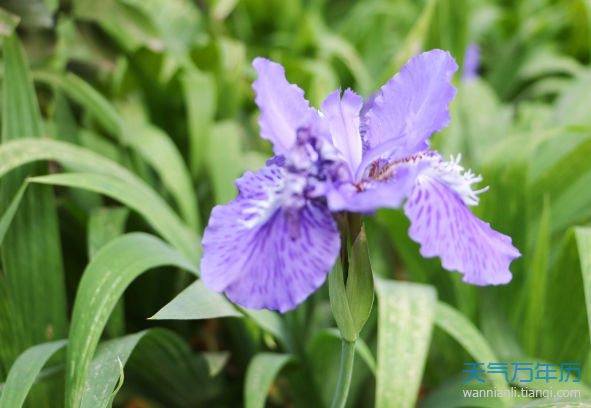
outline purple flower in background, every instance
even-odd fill
[[[248,172],[235,182],[239,190],[238,197],[228,204],[214,208],[203,238],[204,256],[201,262],[202,279],[209,288],[217,292],[225,292],[229,299],[248,308],[287,311],[294,308],[322,285],[339,254],[340,234],[331,212],[372,212],[380,208],[399,208],[405,200],[404,210],[411,222],[409,236],[421,245],[420,253],[426,257],[440,256],[444,268],[464,273],[464,282],[480,285],[508,283],[512,277],[508,265],[521,254],[511,244],[511,239],[491,229],[489,225],[475,217],[466,206],[478,204],[477,192],[470,187],[482,179],[462,170],[458,159],[447,162],[435,151],[428,150],[427,138],[449,124],[448,106],[457,90],[449,83],[458,66],[448,52],[433,50],[414,57],[381,89],[367,113],[360,119],[363,99],[350,90],[332,92],[321,105],[321,112],[311,108],[298,87],[287,82],[283,66],[259,57],[252,63],[260,76],[253,85],[256,95],[255,101],[262,112],[260,119],[261,137],[271,141],[276,156],[256,173]]]
[[[475,43],[469,43],[467,46],[465,51],[462,69],[461,78],[463,82],[468,82],[478,78],[479,77],[478,72],[480,66],[481,52],[480,47]]]

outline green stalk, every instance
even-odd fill
[[[355,352],[355,342],[348,342],[343,339],[342,342],[342,348],[341,365],[337,387],[331,408],[344,408],[346,403],[352,376],[353,367]]]

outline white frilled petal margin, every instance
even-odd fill
[[[440,256],[443,268],[464,274],[463,281],[475,285],[496,285],[508,283],[513,278],[508,265],[522,254],[511,244],[511,238],[491,229],[489,224],[477,218],[468,208],[457,194],[441,182],[427,175],[420,175],[404,206],[404,211],[411,223],[408,233],[413,240],[421,244],[420,253],[427,258]]]
[[[283,312],[293,309],[323,284],[339,253],[340,247],[340,235],[333,217],[325,206],[308,201],[301,212],[300,235],[295,239],[291,238],[287,221],[281,208],[281,192],[284,186],[284,170],[274,165],[260,170],[256,173],[248,172],[235,182],[240,192],[237,198],[228,204],[214,207],[203,238],[204,256],[201,261],[201,276],[205,285],[213,291],[226,293],[230,300],[247,308],[276,310]]]
[[[287,154],[295,141],[297,128],[308,115],[310,111],[315,112],[315,109],[309,107],[309,103],[304,97],[304,92],[297,85],[291,84],[286,80],[284,68],[279,64],[260,57],[253,60],[253,66],[258,74],[258,78],[252,85],[256,95],[255,102],[261,111],[259,121],[261,137],[273,143],[273,150],[276,155]]]

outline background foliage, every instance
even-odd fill
[[[205,288],[196,278],[201,250],[199,240],[212,207],[235,198],[234,179],[246,170],[257,170],[271,154],[270,144],[258,137],[250,61],[263,55],[285,65],[288,79],[300,85],[315,107],[339,85],[367,96],[384,84],[413,54],[433,48],[449,49],[461,67],[467,43],[476,42],[483,51],[479,78],[463,81],[458,73],[453,80],[459,91],[451,107],[451,126],[433,137],[433,144],[445,156],[462,152],[464,166],[482,174],[490,188],[474,211],[496,229],[511,236],[524,257],[513,263],[514,280],[508,286],[479,288],[462,284],[461,275],[443,270],[438,259],[423,259],[407,234],[408,222],[401,211],[382,210],[365,221],[378,298],[359,340],[348,407],[503,407],[525,402],[509,398],[463,398],[462,388],[503,389],[520,383],[507,384],[501,375],[490,375],[486,383],[462,383],[466,362],[581,362],[583,381],[558,386],[538,380],[527,384],[531,389],[572,388],[591,398],[591,352],[589,330],[591,299],[591,6],[590,0],[100,0],[2,0],[0,14],[2,42],[2,143],[0,147],[1,204],[0,239],[0,407],[31,407],[228,407],[321,407],[330,405],[338,376],[341,347],[325,286],[295,311],[283,315],[243,310]]]

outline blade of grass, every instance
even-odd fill
[[[498,363],[499,361],[491,348],[477,328],[466,318],[459,312],[450,306],[443,302],[439,301],[436,306],[436,312],[434,321],[436,325],[449,334],[460,343],[473,358],[476,362],[489,363]],[[509,384],[503,380],[501,376],[491,376],[491,380],[498,390],[509,391]],[[509,406],[513,404],[513,398],[504,396],[502,399],[504,406]]]
[[[0,221],[0,246],[1,246],[5,236],[16,213],[21,201],[28,184],[29,183],[25,181],[12,200],[10,204],[6,210],[2,215],[2,219]]]
[[[122,120],[116,109],[110,102],[110,101],[84,80],[72,73],[63,74],[59,73],[44,71],[35,71],[32,74],[34,80],[48,84],[58,88],[66,94],[72,99],[84,107],[101,126],[108,132],[117,137],[121,137],[122,124]]]
[[[102,247],[125,232],[125,224],[130,211],[126,208],[110,208],[106,207],[93,210],[90,215],[88,225],[88,247],[89,259],[93,259]],[[110,338],[119,337],[125,335],[125,318],[123,297],[117,303],[107,322],[106,331]]]
[[[81,408],[104,408],[110,405],[109,403],[117,390],[113,390],[121,375],[122,370],[135,347],[145,336],[152,336],[157,334],[161,329],[148,330],[104,342],[98,345],[93,359],[89,367],[81,405]]]
[[[229,120],[216,124],[209,133],[209,139],[206,158],[208,169],[212,179],[216,202],[219,204],[226,204],[237,196],[238,191],[233,181],[242,174],[243,170],[241,146],[241,136],[242,130],[239,124]]]
[[[21,407],[35,379],[49,358],[56,352],[62,348],[67,344],[67,340],[59,340],[34,346],[28,349],[18,357],[10,371],[0,398],[0,408],[12,408]]]
[[[15,312],[14,316],[16,335],[19,340],[14,351],[18,354],[33,345],[67,337],[67,309],[62,254],[54,194],[51,186],[27,186],[0,249],[2,264]],[[11,35],[3,37],[3,55],[4,77],[2,93],[2,145],[28,136],[39,142],[44,135],[42,122],[37,99],[24,50],[17,36],[15,32]],[[27,177],[46,174],[48,169],[46,163],[32,163],[18,168],[2,179],[0,194],[0,208],[4,211],[10,207]],[[58,388],[45,383],[35,387],[29,394],[30,405],[41,408],[60,405],[63,395]]]
[[[29,179],[30,182],[65,186],[84,189],[109,196],[128,206],[141,214],[152,225],[154,229],[192,261],[194,265],[198,264],[201,254],[200,242],[196,233],[186,226],[159,196],[151,190],[139,188],[117,178],[100,174],[86,173],[65,173]]]
[[[75,300],[70,333],[70,345],[68,349],[66,365],[66,408],[78,408],[82,400],[85,382],[92,358],[102,332],[109,316],[117,301],[131,282],[138,276],[148,270],[159,266],[172,265],[197,274],[197,270],[193,264],[179,252],[155,237],[144,233],[133,233],[121,237],[106,245],[88,265],[81,280]]]
[[[253,358],[249,364],[246,375],[244,391],[245,397],[245,408],[264,408],[269,389],[273,381],[281,369],[290,362],[297,362],[295,356],[287,354],[265,353],[259,353]]]
[[[535,248],[531,265],[531,269],[528,276],[526,286],[528,294],[527,308],[522,333],[525,352],[529,355],[535,355],[536,346],[539,339],[540,330],[546,302],[546,284],[548,273],[548,260],[550,248],[550,209],[549,196],[545,196],[544,199],[542,218],[539,230],[537,243]]]
[[[379,314],[378,321],[377,381],[376,388],[376,408],[414,406],[416,401],[430,342],[435,312],[437,295],[435,290],[432,286],[386,280],[374,277],[378,299]]]
[[[199,213],[196,194],[193,188],[190,174],[178,149],[167,134],[153,126],[147,126],[140,134],[131,141],[131,145],[137,149],[145,160],[155,169],[163,183],[173,196],[179,208],[181,216],[190,227],[197,231],[201,228],[198,215]]]
[[[55,160],[76,168],[103,174],[108,174],[115,177],[99,177],[98,173],[90,178],[98,179],[95,183],[104,184],[100,186],[94,185],[90,190],[112,196],[116,194],[114,198],[126,203],[146,217],[151,224],[170,242],[177,247],[197,264],[201,255],[201,249],[199,237],[196,233],[186,226],[158,194],[139,178],[120,165],[89,150],[62,142],[47,140],[25,139],[6,143],[0,146],[0,178],[9,171],[25,163],[44,159]],[[114,191],[109,192],[109,188],[113,187]],[[80,188],[86,188],[83,184]]]
[[[216,107],[216,94],[215,79],[212,75],[201,73],[194,70],[186,72],[182,77],[181,81],[186,108],[189,134],[190,158],[190,165],[191,173],[194,177],[202,170],[205,165],[206,155],[208,148],[209,132],[214,118]]]

